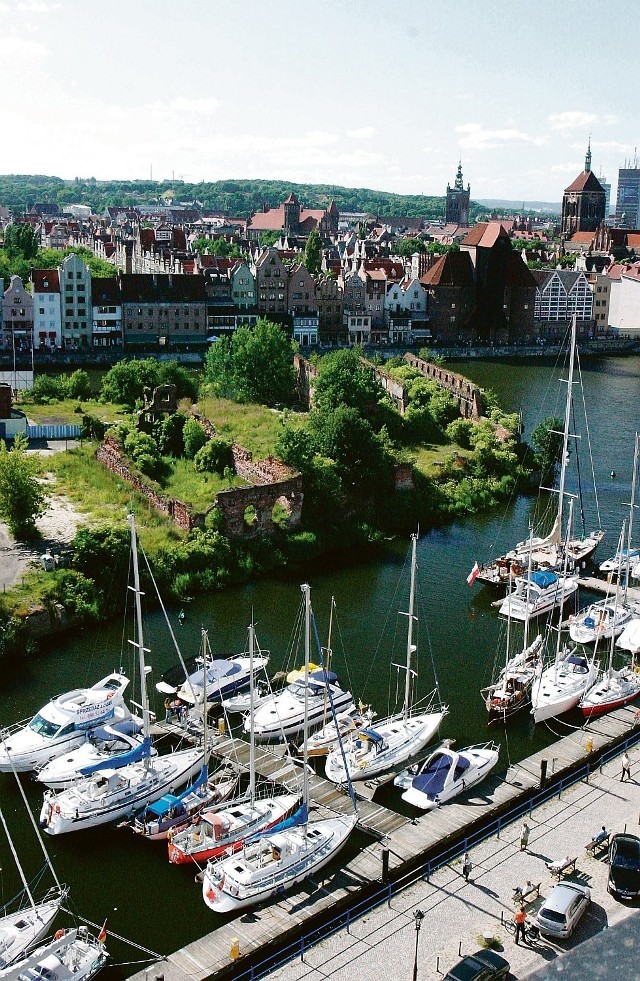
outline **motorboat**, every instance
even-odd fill
[[[72,785],[79,779],[94,772],[96,764],[102,765],[108,761],[109,766],[114,769],[131,762],[131,752],[142,746],[143,741],[141,720],[130,719],[97,728],[90,731],[84,743],[76,749],[55,758],[36,770],[35,779],[53,790],[63,789]],[[156,749],[151,749],[151,755],[156,755]]]
[[[521,575],[530,563],[534,573],[539,571],[558,572],[563,569],[567,572],[577,572],[591,557],[604,536],[604,531],[600,528],[587,533],[585,528],[581,537],[568,536],[563,533],[563,516],[566,493],[566,472],[569,459],[569,440],[572,436],[573,393],[575,365],[577,360],[577,318],[574,314],[571,329],[568,369],[562,447],[560,458],[560,474],[557,492],[558,496],[557,511],[552,528],[548,535],[537,535],[520,542],[499,559],[481,565],[473,579],[489,585],[507,587],[510,575],[516,578]]]
[[[0,731],[0,771],[6,772],[35,770],[55,757],[73,750],[85,742],[91,729],[127,719],[131,716],[122,696],[130,681],[121,672],[113,672],[89,688],[76,689],[57,696],[49,701],[31,720],[15,724]]]
[[[601,572],[611,573],[616,571],[621,559],[623,565],[630,563],[634,566],[640,559],[640,548],[635,547],[631,548],[625,548],[620,552],[602,562],[598,567]]]
[[[245,732],[249,732],[252,719],[256,739],[264,741],[272,741],[297,735],[302,732],[305,720],[305,699],[307,707],[309,729],[326,724],[331,717],[332,709],[337,713],[355,709],[351,692],[343,690],[339,685],[337,675],[326,668],[320,668],[307,676],[288,685],[281,691],[274,694],[263,700],[253,712],[248,713],[244,720],[243,727]]]
[[[251,710],[252,706],[254,709],[272,695],[271,692],[266,690],[263,686],[257,685],[252,699],[249,689],[235,693],[222,701],[222,706],[225,711],[230,714],[239,714],[244,715]]]
[[[589,659],[575,648],[559,650],[553,663],[543,670],[539,678],[534,682],[531,699],[532,705],[531,711],[536,723],[555,717],[577,706],[583,695],[597,681],[599,665],[594,658],[596,653]]]
[[[143,710],[143,743],[130,752],[131,761],[115,769],[109,766],[109,760],[94,764],[92,773],[79,779],[71,786],[56,792],[49,790],[45,793],[40,815],[40,824],[49,835],[56,835],[92,827],[130,817],[167,793],[173,793],[196,775],[201,769],[204,759],[204,751],[200,747],[178,750],[163,756],[151,757],[150,718],[146,680],[146,672],[137,541],[134,517],[129,515],[136,618],[136,639],[130,642],[137,650],[140,663],[141,698]]]
[[[232,912],[242,908],[254,907],[266,900],[279,896],[297,883],[316,873],[334,858],[345,844],[356,823],[355,799],[352,813],[310,821],[308,810],[308,752],[306,746],[308,731],[305,726],[302,806],[294,817],[282,823],[280,827],[245,843],[240,853],[208,864],[203,877],[203,897],[207,906],[217,913]],[[310,587],[305,584],[302,588],[305,599],[305,678],[308,677],[310,625],[311,618]],[[305,698],[309,698],[310,690],[307,684]]]
[[[11,909],[3,906],[0,910],[0,979],[4,969],[21,957],[47,933],[59,911],[67,895],[66,887],[62,890],[53,886],[42,900],[35,902],[29,891],[17,908]]]
[[[396,777],[394,784],[404,790],[402,799],[422,810],[430,810],[447,802],[476,785],[488,775],[499,760],[499,746],[492,742],[468,747],[457,752],[447,742],[434,751],[418,768],[413,767]]]
[[[514,589],[499,604],[500,614],[522,621],[528,618],[532,619],[548,613],[557,607],[561,607],[578,589],[578,580],[576,575],[565,575],[546,570],[532,571],[529,575],[516,577]]]
[[[53,938],[10,966],[0,970],[0,981],[90,981],[106,964],[108,957],[102,937],[93,937],[86,926],[75,928],[58,930]]]
[[[156,685],[156,689],[166,695],[175,697],[181,702],[191,705],[202,704],[206,684],[207,703],[219,703],[246,690],[250,682],[249,655],[244,653],[224,658],[214,658],[209,647],[191,662],[191,670],[180,672],[180,668],[173,668],[163,674],[160,682]],[[254,657],[254,677],[268,665],[269,653],[258,650]]]
[[[240,776],[238,768],[229,762],[210,773],[207,765],[203,765],[202,769],[195,781],[179,794],[166,794],[157,801],[148,805],[142,813],[132,821],[128,823],[134,832],[149,840],[158,840],[165,839],[186,827],[204,810],[221,804],[228,800],[237,790]]]
[[[619,635],[633,616],[632,608],[623,603],[615,604],[608,599],[594,602],[575,616],[569,618],[569,633],[572,640],[578,643],[585,644],[595,643],[598,638],[605,640]]]
[[[623,650],[627,650],[634,654],[640,653],[640,616],[634,615],[630,621],[629,621],[616,641],[616,646]]]
[[[328,779],[337,784],[345,784],[349,781],[365,780],[397,770],[419,754],[436,734],[443,719],[448,713],[448,708],[439,704],[435,690],[419,705],[414,704],[412,697],[412,681],[416,675],[411,663],[417,648],[413,641],[413,634],[416,618],[414,610],[415,600],[417,557],[417,534],[411,536],[411,577],[409,595],[408,623],[405,674],[404,698],[401,712],[383,719],[356,732],[341,745],[333,749],[326,758],[325,772]]]

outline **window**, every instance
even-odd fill
[[[41,307],[40,309],[39,307],[39,314],[41,314],[41,315],[45,313],[45,308]]]

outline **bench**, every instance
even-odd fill
[[[514,887],[513,896],[512,898],[514,902],[527,904],[538,898],[540,894],[541,882],[535,883],[528,881],[521,886]]]
[[[566,856],[568,857],[552,862],[545,863],[548,870],[560,880],[563,875],[575,870],[576,868],[577,856],[573,857]]]
[[[590,840],[590,841],[586,843],[585,848],[586,852],[595,856],[597,851],[603,851],[608,850],[610,835],[610,833],[603,834],[601,833]]]

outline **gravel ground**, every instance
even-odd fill
[[[554,960],[583,941],[627,917],[637,915],[637,909],[615,901],[606,891],[607,873],[606,855],[595,858],[585,853],[585,845],[604,823],[609,830],[640,832],[640,750],[631,751],[632,782],[620,783],[620,760],[610,762],[587,783],[579,783],[534,811],[530,821],[531,833],[527,852],[519,852],[520,824],[514,824],[497,838],[488,839],[470,852],[473,866],[469,883],[464,883],[460,860],[436,872],[429,882],[420,881],[392,899],[391,904],[370,912],[346,929],[328,938],[306,953],[304,963],[297,959],[267,976],[275,981],[331,978],[335,981],[353,981],[353,977],[405,981],[412,976],[416,938],[414,912],[420,908],[425,914],[418,940],[418,979],[441,977],[463,956],[478,949],[478,937],[488,931],[501,940],[501,953],[510,963],[513,976],[520,978]],[[527,880],[542,882],[541,895],[546,896],[555,882],[544,863],[567,855],[578,856],[576,872],[566,878],[590,887],[593,900],[570,941],[558,942],[542,937],[535,945],[517,946],[500,921],[513,916],[512,887]],[[527,906],[530,915],[542,904],[540,899]]]

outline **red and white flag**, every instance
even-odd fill
[[[105,919],[104,923],[100,932],[97,939],[100,944],[104,944],[106,940],[107,936],[107,930],[106,928],[107,924],[107,920]]]
[[[479,573],[479,567],[477,561],[476,561],[471,571],[467,577],[467,581],[468,585],[472,585],[477,577]]]

